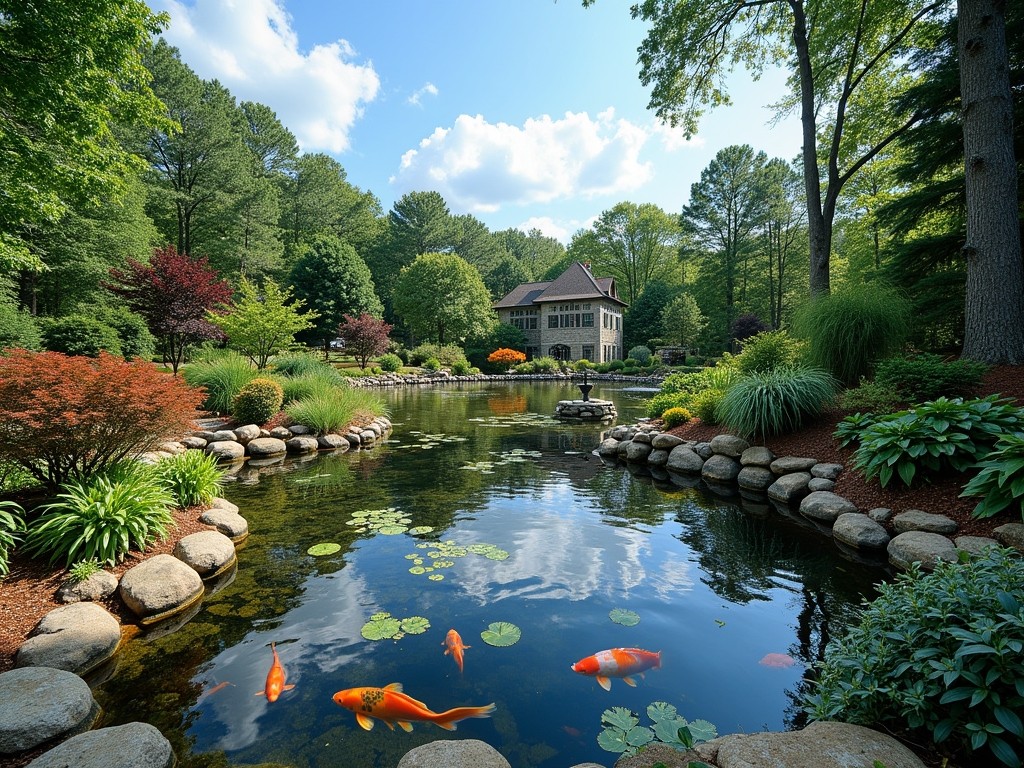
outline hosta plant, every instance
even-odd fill
[[[163,459],[156,464],[155,471],[157,476],[166,486],[172,495],[176,506],[183,508],[210,504],[214,498],[220,494],[225,474],[216,457],[198,450],[190,450],[183,453]]]
[[[842,447],[847,447],[854,443],[859,442],[862,433],[870,426],[876,423],[879,419],[872,413],[858,413],[847,416],[838,423],[833,436],[838,439]]]
[[[70,481],[57,496],[57,500],[40,508],[43,513],[29,524],[24,550],[31,555],[46,557],[51,564],[61,560],[66,568],[82,560],[94,560],[105,565],[117,565],[131,549],[144,550],[147,545],[164,537],[174,521],[170,510],[175,500],[149,467],[135,466],[119,467],[107,473],[96,475],[84,482]]]
[[[646,712],[653,724],[649,727],[641,726],[638,719],[628,708],[616,707],[605,710],[602,714],[601,721],[604,727],[597,739],[599,746],[608,751],[630,755],[635,754],[652,742],[659,742],[681,750],[691,748],[694,744],[716,738],[717,732],[715,726],[703,719],[690,722],[679,716],[675,707],[665,702],[658,701],[648,705]]]
[[[981,556],[958,562],[938,562],[933,573],[925,574],[916,566],[890,583],[881,582],[878,597],[864,607],[859,623],[828,643],[813,694],[804,698],[804,708],[814,720],[836,720],[905,732],[911,740],[931,739],[939,752],[975,756],[974,765],[1020,766],[1024,753],[1024,603],[1024,559],[1011,550],[992,547]]]
[[[24,511],[17,503],[10,501],[0,501],[0,579],[6,577],[9,571],[9,556],[12,549],[20,540],[25,530]]]
[[[977,466],[980,472],[967,483],[961,496],[979,496],[983,497],[973,510],[973,516],[977,518],[985,518],[993,516],[1010,507],[1016,508],[1024,520],[1024,432],[1002,436],[993,450]]]

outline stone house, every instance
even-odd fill
[[[501,321],[519,327],[528,338],[525,350],[528,357],[550,356],[563,361],[586,359],[597,363],[622,359],[622,317],[626,304],[618,298],[614,277],[595,278],[584,263],[574,262],[560,275],[552,281],[521,284],[492,305]]]

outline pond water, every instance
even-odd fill
[[[224,492],[249,521],[251,536],[240,549],[237,573],[183,628],[160,637],[142,635],[122,652],[113,676],[96,689],[108,726],[136,720],[150,721],[171,739],[183,768],[252,765],[394,767],[409,749],[439,738],[478,738],[494,746],[517,768],[562,768],[590,760],[610,767],[617,757],[597,746],[602,711],[615,705],[632,709],[647,726],[646,705],[666,701],[688,719],[706,718],[722,733],[782,729],[802,724],[796,705],[808,667],[883,573],[842,560],[827,541],[771,515],[757,516],[700,489],[657,482],[605,464],[592,453],[603,427],[550,420],[557,400],[579,396],[573,385],[474,384],[384,392],[395,426],[391,441],[372,450],[246,469]],[[339,689],[395,683],[436,711],[495,703],[493,717],[461,721],[455,734],[422,722],[409,734],[378,722],[371,732],[360,729],[353,714],[331,701]],[[599,650],[633,646],[662,653],[662,669],[651,669],[633,688],[614,678],[608,692],[569,665]],[[421,617],[430,623],[426,631],[377,641],[363,639],[361,627],[380,611],[399,619]],[[615,400],[622,423],[635,422],[649,393],[598,383],[592,397]],[[274,642],[293,688],[271,704],[261,695]],[[512,622],[523,634],[512,647],[492,647],[480,635],[493,622]],[[443,651],[445,634],[454,627],[468,646],[463,674]],[[356,512],[389,509],[410,522],[372,531],[354,523],[379,516]],[[618,607],[638,614],[634,627],[614,623],[608,615]],[[337,553],[314,558],[306,550],[319,542],[340,544]]]

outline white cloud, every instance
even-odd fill
[[[303,54],[288,14],[279,0],[198,0],[187,6],[177,0],[153,0],[152,8],[170,12],[171,24],[163,36],[181,51],[182,58],[202,79],[218,79],[240,100],[258,101],[274,109],[282,123],[294,132],[303,150],[339,153],[349,148],[349,132],[367,104],[375,99],[381,82],[371,63],[358,64],[355,51],[345,39],[316,46]]]
[[[437,128],[415,148],[404,153],[398,173],[391,180],[399,194],[422,189],[437,190],[455,210],[483,213],[498,211],[503,205],[544,203],[562,199],[618,194],[639,188],[653,177],[653,164],[640,161],[639,154],[650,133],[646,129],[623,119],[616,119],[612,108],[592,118],[586,113],[568,112],[558,120],[546,115],[528,120],[521,126],[489,122],[481,116],[460,115],[451,128]]]
[[[653,125],[653,133],[660,138],[664,151],[673,152],[682,149],[700,148],[706,145],[705,139],[701,136],[693,136],[687,139],[682,128],[678,127],[674,128],[664,121],[656,120]]]
[[[406,99],[409,103],[420,107],[422,97],[426,95],[437,96],[439,92],[438,88],[431,82],[428,82]]]
[[[568,244],[573,234],[582,229],[589,229],[597,218],[595,215],[585,220],[569,219],[556,220],[548,216],[532,216],[515,227],[524,232],[529,232],[533,229],[537,229],[544,235],[555,239],[564,244]]]

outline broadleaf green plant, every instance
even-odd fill
[[[9,553],[20,540],[25,530],[24,511],[22,507],[13,501],[0,501],[0,580],[9,574]]]
[[[221,492],[225,474],[216,457],[199,450],[189,450],[182,453],[160,460],[155,466],[156,475],[167,487],[174,499],[176,506],[183,508],[210,504]]]
[[[651,742],[659,742],[680,750],[689,749],[695,744],[713,739],[718,735],[715,726],[704,720],[689,721],[679,716],[675,706],[658,700],[648,706],[646,712],[652,723],[650,727],[640,726],[639,719],[628,708],[614,707],[604,711],[601,718],[604,727],[598,736],[598,744],[607,751],[632,755],[636,754]]]
[[[1024,432],[1002,436],[991,453],[975,466],[981,471],[965,485],[961,497],[978,496],[983,497],[971,514],[976,518],[988,518],[1015,504],[1024,520]]]

